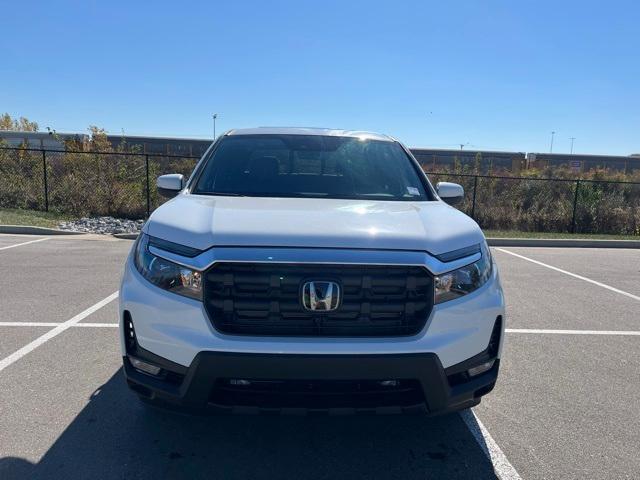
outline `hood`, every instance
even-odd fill
[[[407,250],[426,251],[436,255],[482,242],[484,237],[478,225],[463,213],[441,201],[416,202],[351,200],[303,198],[228,197],[181,194],[154,211],[144,229],[145,233],[176,243],[204,250],[214,246],[352,248]]]

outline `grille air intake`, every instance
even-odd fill
[[[292,336],[395,336],[415,334],[423,328],[432,308],[433,279],[423,267],[410,266],[334,265],[249,263],[217,263],[204,273],[204,299],[205,307],[215,328],[222,332],[234,334]],[[333,311],[309,311],[304,308],[301,301],[302,284],[309,281],[332,281],[339,285],[342,296],[340,307]]]

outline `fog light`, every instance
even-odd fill
[[[496,359],[494,359],[487,362],[481,364],[477,366],[470,368],[467,372],[470,377],[473,377],[483,373],[489,370],[493,367],[495,360]]]
[[[135,357],[129,356],[129,359],[133,367],[141,372],[156,376],[160,373],[161,369],[160,367],[150,364],[139,359]]]
[[[230,385],[239,386],[248,386],[252,383],[250,381],[242,379],[230,379],[229,381]]]

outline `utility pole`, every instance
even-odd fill
[[[571,143],[570,151],[571,155],[573,153],[573,149],[575,137],[570,137]]]
[[[551,154],[553,151],[554,136],[556,132],[554,131],[552,131],[551,134],[550,152]]]
[[[215,142],[216,136],[216,121],[218,114],[216,113],[214,113],[212,117],[213,117],[213,138]]]

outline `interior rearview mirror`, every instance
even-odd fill
[[[156,183],[159,193],[163,196],[169,198],[176,196],[183,188],[184,180],[184,176],[181,174],[167,174],[158,177]]]
[[[464,197],[464,190],[462,186],[458,184],[449,182],[438,182],[436,186],[436,190],[439,197],[444,201],[450,205],[454,205],[462,201]]]

